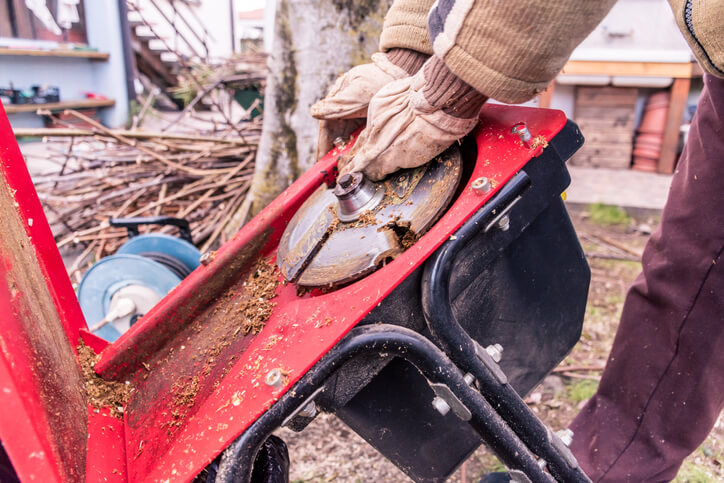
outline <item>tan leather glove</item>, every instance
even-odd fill
[[[473,129],[477,123],[480,109],[487,98],[450,72],[442,60],[433,56],[415,76],[395,81],[384,86],[370,101],[366,128],[362,131],[352,151],[339,160],[340,174],[362,171],[371,180],[379,180],[400,169],[417,167],[426,163]]]
[[[320,131],[317,149],[318,159],[332,149],[334,140],[338,137],[348,138],[351,133],[364,124],[370,99],[386,84],[395,80],[404,78],[417,72],[429,56],[409,49],[394,49],[386,54],[382,53],[373,54],[372,63],[356,66],[338,78],[325,98],[314,104],[311,108],[312,116],[320,120]]]

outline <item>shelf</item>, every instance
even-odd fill
[[[4,107],[7,114],[11,114],[27,112],[35,112],[39,109],[44,109],[54,111],[69,109],[96,108],[113,106],[116,102],[111,99],[82,99],[84,100],[68,101],[63,101],[54,103],[38,104],[33,104],[5,105]]]
[[[109,54],[95,51],[79,50],[60,50],[26,49],[4,48],[0,48],[0,56],[28,56],[49,57],[72,58],[83,58],[93,60],[106,60],[109,58]]]
[[[694,62],[680,63],[658,62],[591,61],[577,60],[571,60],[565,66],[562,72],[566,74],[589,75],[628,76],[655,77],[663,77],[684,78],[701,77],[702,71],[700,67]]]

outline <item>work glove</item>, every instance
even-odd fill
[[[416,75],[389,83],[376,94],[369,103],[367,125],[358,138],[354,148],[342,157],[338,163],[340,174],[362,171],[368,178],[376,181],[402,168],[413,168],[424,164],[442,152],[453,143],[468,134],[477,124],[479,111],[487,98],[452,73],[440,58],[433,56]]]
[[[320,120],[320,129],[317,148],[317,160],[332,149],[334,140],[339,137],[346,139],[358,128],[364,124],[370,99],[385,85],[392,81],[414,75],[430,56],[409,49],[395,48],[386,53],[373,54],[371,63],[357,66],[338,78],[325,98],[314,104],[311,108],[312,116]]]

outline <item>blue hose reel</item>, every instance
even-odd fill
[[[186,220],[163,216],[146,218],[112,219],[110,225],[127,227],[130,238],[115,254],[104,258],[95,264],[85,273],[78,287],[78,299],[87,323],[94,334],[110,342],[114,341],[199,265],[201,253],[191,242],[190,228]],[[155,233],[139,235],[137,227],[142,224],[173,225],[179,227],[179,237]]]

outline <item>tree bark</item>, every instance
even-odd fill
[[[393,0],[277,0],[273,50],[269,62],[270,71],[266,87],[263,131],[257,156],[255,175],[250,192],[251,216],[257,213],[317,161],[315,157],[319,123],[308,113],[310,106],[325,95],[331,84],[338,76],[354,66],[368,61],[371,54],[378,50],[378,43],[385,15]]]

